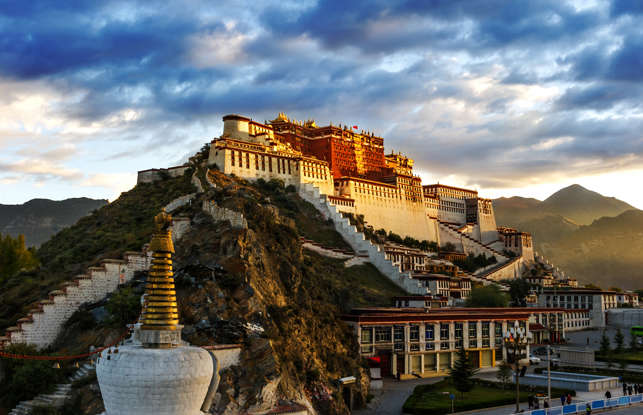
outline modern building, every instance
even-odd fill
[[[342,318],[355,330],[361,355],[379,362],[382,376],[395,376],[399,374],[401,378],[440,376],[446,374],[453,364],[458,348],[464,348],[469,351],[469,356],[477,367],[491,367],[507,356],[503,344],[503,334],[517,322],[530,333],[534,328],[539,337],[538,341],[549,341],[543,333],[551,336],[555,341],[564,338],[564,310],[557,309],[503,308],[358,308]]]
[[[568,310],[587,311],[589,314],[589,322],[588,327],[605,327],[605,315],[607,310],[619,307],[618,297],[619,293],[612,291],[606,291],[598,289],[578,288],[552,288],[545,289],[538,293],[538,307],[548,307],[563,308]],[[634,301],[638,304],[638,295]]]

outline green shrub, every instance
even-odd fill
[[[119,290],[110,297],[105,307],[110,315],[110,322],[117,327],[121,327],[134,322],[139,315],[141,310],[140,295],[135,294],[131,288],[127,287]]]

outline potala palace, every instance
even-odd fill
[[[438,184],[423,185],[420,178],[413,174],[413,160],[397,153],[384,154],[384,139],[363,131],[357,132],[345,126],[332,126],[318,127],[314,121],[299,122],[290,120],[281,112],[276,119],[266,123],[260,123],[240,115],[223,116],[224,127],[222,136],[212,141],[208,163],[216,165],[222,171],[248,180],[265,179],[279,179],[300,189],[312,186],[342,213],[363,215],[365,223],[375,229],[381,229],[420,240],[434,241],[441,245],[451,241],[459,252],[488,252],[508,250],[518,254],[524,263],[534,262],[531,235],[513,229],[497,228],[491,200],[479,197],[477,191]]]

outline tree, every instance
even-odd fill
[[[447,242],[441,249],[442,251],[449,252],[455,252],[456,248],[454,244],[450,242]]]
[[[500,382],[502,385],[503,390],[508,383],[511,378],[512,372],[511,364],[510,366],[506,361],[502,361],[498,367],[498,370],[496,374],[496,377]]]
[[[615,344],[616,342],[615,352],[619,354],[623,352],[624,341],[624,337],[619,327],[615,335]]]
[[[522,278],[517,278],[508,281],[509,285],[509,294],[511,301],[511,306],[520,307],[526,307],[526,298],[530,291],[531,287],[529,283],[526,279]]]
[[[630,340],[629,347],[632,352],[637,352],[638,350],[638,344],[637,337],[635,334],[631,334],[630,336]]]
[[[610,341],[608,337],[607,336],[605,331],[603,331],[603,332],[600,343],[599,353],[604,356],[607,356],[611,351]]]
[[[595,284],[591,283],[584,285],[585,288],[593,289],[597,289],[600,290],[601,288],[601,287]]]
[[[119,327],[121,327],[129,323],[133,323],[138,316],[141,308],[140,300],[140,296],[134,293],[131,288],[123,288],[111,296],[106,305],[106,308],[110,315],[112,323]]]
[[[506,307],[508,302],[507,296],[495,285],[487,285],[489,286],[475,287],[471,290],[471,294],[466,303],[466,307]]]
[[[464,348],[458,349],[457,359],[449,373],[451,381],[456,389],[460,392],[462,397],[465,392],[469,392],[474,386],[474,382],[473,377],[478,369],[474,369],[469,361],[468,354]]]
[[[24,235],[20,234],[17,238],[13,238],[9,235],[4,236],[0,235],[0,281],[13,276],[24,270],[29,270],[34,268],[39,264],[34,254],[34,249],[26,249]]]

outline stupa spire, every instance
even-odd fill
[[[170,227],[172,223],[172,216],[163,211],[155,217],[155,230],[149,247],[153,251],[151,267],[146,283],[145,296],[141,319],[141,333],[148,341],[143,342],[148,347],[161,347],[176,344],[175,333],[163,335],[161,332],[173,332],[178,331],[178,339],[180,339],[180,330],[178,310],[172,267],[172,255],[174,251]],[[156,332],[156,336],[146,336],[143,332]],[[158,341],[149,341],[156,338]],[[167,344],[163,339],[169,340]]]

